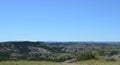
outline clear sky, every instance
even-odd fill
[[[32,41],[120,41],[120,0],[0,0],[0,41],[27,41],[25,40]]]

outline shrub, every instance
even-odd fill
[[[0,56],[0,57],[0,61],[8,60],[5,58],[6,57]]]
[[[57,62],[64,62],[62,61],[73,59],[74,56],[70,54],[61,54],[57,56],[56,59]]]
[[[96,54],[95,54],[91,52],[86,52],[82,53],[77,56],[77,60],[79,61],[82,60],[86,60],[95,59],[96,58]]]
[[[107,58],[104,60],[109,61],[116,61],[116,59],[112,58]]]

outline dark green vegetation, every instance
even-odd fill
[[[90,52],[85,52],[83,53],[82,53],[77,56],[77,60],[85,60],[96,59],[96,55],[94,53]]]
[[[113,61],[117,59],[118,60],[120,56],[119,57],[120,51],[120,46],[119,42],[31,42],[26,41],[22,42],[1,42],[0,45],[0,60],[33,60],[50,61],[62,62],[64,61],[73,59],[82,60],[98,59],[98,57],[102,57],[101,56],[105,58],[107,60],[105,61]],[[108,57],[106,58],[104,57]]]

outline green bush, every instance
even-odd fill
[[[61,54],[57,56],[56,59],[57,62],[62,62],[66,60],[69,60],[74,58],[74,56],[70,54]]]
[[[113,58],[107,58],[104,60],[109,61],[117,61]]]
[[[0,57],[0,61],[8,60],[5,58],[6,57],[0,56]]]
[[[77,56],[77,60],[79,61],[82,60],[86,60],[95,59],[96,58],[96,54],[95,54],[91,52],[86,52],[82,53]]]

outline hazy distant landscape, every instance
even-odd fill
[[[114,65],[115,65],[119,64],[120,58],[120,42],[46,42],[40,41],[36,42],[24,41],[14,41],[12,42],[1,42],[0,45],[0,63],[4,65],[11,65],[9,64],[16,65],[23,65],[24,63],[30,65],[31,63],[35,64],[33,63],[40,65],[38,64],[47,65],[51,65],[53,64],[52,63],[56,65],[81,65],[81,62],[84,65],[89,64],[96,65],[108,65],[112,63]],[[50,62],[51,64],[49,64]]]

